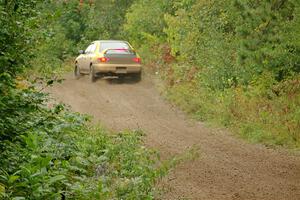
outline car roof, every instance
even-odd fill
[[[129,43],[127,41],[121,40],[99,40],[95,41],[92,42],[99,42],[101,43],[102,42],[122,42]]]

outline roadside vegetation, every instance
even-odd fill
[[[77,47],[95,37],[110,37],[109,33],[114,32],[111,25],[107,24],[107,30],[100,24],[102,32],[96,36],[90,31],[84,32],[88,25],[89,16],[97,9],[85,4],[80,5],[78,1],[0,0],[0,132],[0,199],[11,199],[15,200],[30,199],[139,199],[153,199],[156,193],[154,186],[157,181],[167,170],[168,166],[161,163],[157,153],[144,147],[143,142],[143,133],[139,131],[127,131],[119,133],[110,133],[106,130],[89,124],[89,117],[69,111],[65,105],[57,103],[43,92],[46,87],[51,87],[53,83],[60,82],[59,74],[63,71],[63,67],[77,51]],[[112,15],[110,19],[115,20],[122,16]],[[116,21],[112,21],[116,28],[120,24]]]
[[[132,5],[126,15],[126,21],[123,27],[133,45],[138,46],[146,63],[162,76],[166,83],[166,94],[167,98],[198,119],[215,123],[228,127],[250,141],[263,143],[269,145],[278,145],[293,148],[300,148],[300,14],[300,2],[296,0],[270,0],[266,1],[244,0],[196,0],[159,1],[137,0]],[[148,7],[145,13],[144,7]]]

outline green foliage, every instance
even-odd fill
[[[33,52],[32,48],[34,47],[31,44],[33,44],[37,41],[32,30],[36,29],[36,22],[38,21],[38,17],[40,13],[35,9],[29,10],[32,8],[40,1],[14,0],[9,1],[1,0],[0,3],[0,44],[0,75],[4,72],[10,73],[12,75],[16,75],[17,72],[21,72],[28,63],[30,57],[32,57]]]
[[[123,27],[122,34],[123,38],[124,38],[132,43],[134,47],[138,48],[139,52],[143,59],[143,61],[154,68],[165,62],[165,60],[171,60],[170,53],[170,49],[166,44],[165,46],[166,35],[163,31],[166,26],[166,23],[163,19],[165,14],[174,12],[173,3],[172,1],[162,0],[136,0],[127,11],[126,16],[126,20],[122,26]],[[167,57],[166,59],[163,57]]]
[[[135,46],[140,46],[147,43],[149,40],[148,38],[154,37],[156,39],[160,37],[162,33],[165,26],[165,23],[162,19],[165,13],[171,4],[169,1],[165,1],[157,0],[153,1],[149,0],[139,0],[132,4],[129,11],[126,16],[127,21],[124,27],[125,32],[127,33],[130,40]],[[145,12],[145,8],[147,8],[147,12]]]
[[[85,37],[90,29],[87,21],[93,19],[87,17],[93,9],[87,5],[79,6],[77,1],[47,1],[43,2],[35,1],[10,1],[2,0],[0,6],[0,42],[0,140],[0,199],[7,199],[153,199],[155,194],[154,185],[157,179],[165,173],[166,168],[160,169],[158,154],[143,147],[142,135],[140,131],[123,132],[116,135],[109,133],[103,129],[87,125],[88,117],[71,112],[61,104],[54,104],[48,101],[49,96],[42,92],[44,88],[50,86],[56,81],[60,82],[61,80],[44,78],[40,79],[35,78],[33,83],[21,78],[23,69],[27,67],[32,71],[40,70],[47,77],[63,64],[68,57],[73,55],[76,45],[86,42]],[[125,9],[127,5],[123,4],[119,11]],[[111,17],[122,17],[122,13]],[[114,5],[116,1],[110,1]]]
[[[38,4],[38,9],[44,11],[40,14],[39,25],[39,31],[36,32],[35,37],[38,38],[38,43],[34,46],[35,52],[34,50],[35,57],[31,61],[30,65],[34,68],[30,73],[38,71],[40,73],[48,76],[61,70],[64,66],[64,61],[77,55],[79,49],[85,48],[92,41],[102,39],[122,39],[122,25],[125,18],[125,14],[128,8],[131,4],[132,0],[117,1],[109,0],[111,1],[96,0],[91,4],[85,3],[80,5],[78,0],[70,0],[66,1],[48,1]]]
[[[222,1],[212,0],[178,0],[166,3],[168,10],[163,6],[163,2],[141,0],[135,2],[127,14],[127,19],[124,28],[131,40],[138,44],[144,58],[149,66],[160,65],[156,69],[166,79],[168,98],[199,119],[213,121],[235,129],[248,139],[269,144],[285,145],[291,147],[299,147],[300,136],[298,119],[299,101],[299,89],[300,37],[300,3],[296,0],[269,0],[265,1],[227,0]],[[167,54],[164,50],[170,48],[174,63],[164,62]],[[146,4],[152,5],[146,11],[142,9]]]
[[[266,70],[272,71],[275,75],[277,80],[281,81],[292,73],[295,72],[299,72],[299,45],[297,45],[295,38],[299,38],[300,21],[299,20],[299,1],[269,1],[259,2],[252,1],[248,2],[244,1],[236,2],[235,6],[238,10],[236,18],[237,22],[236,31],[237,29],[237,35],[240,39],[239,44],[240,44],[239,51],[238,64],[247,69],[251,73],[260,74]]]
[[[107,1],[101,0],[96,0],[90,11],[88,20],[88,28],[85,35],[87,40],[104,39],[121,39],[122,35],[122,26],[124,22],[125,16],[127,10],[131,5],[135,1],[131,0],[125,0],[119,1],[111,0]]]
[[[69,58],[77,54],[77,44],[81,42],[84,37],[84,34],[87,28],[87,16],[89,11],[89,7],[85,6],[80,9],[78,2],[73,0],[66,3],[58,1],[47,1],[38,5],[38,9],[44,11],[39,20],[40,31],[36,33],[36,37],[39,38],[38,42],[35,46],[35,55],[30,64],[31,68],[29,73],[39,72],[41,74],[49,76],[49,75],[54,74],[58,71],[62,71],[64,61]]]
[[[165,15],[168,27],[164,30],[168,35],[168,41],[171,45],[173,54],[178,56],[179,60],[195,65],[199,68],[200,74],[195,74],[201,84],[214,89],[220,89],[229,88],[238,84],[249,84],[256,76],[260,76],[265,71],[272,71],[279,82],[291,74],[299,72],[299,48],[298,41],[300,25],[298,12],[300,7],[298,1],[266,1],[262,2],[252,1],[211,1],[198,1],[188,8],[179,8],[174,15]]]
[[[229,80],[233,79],[236,80],[237,76],[236,68],[232,62],[232,58],[234,55],[235,48],[234,40],[236,39],[231,31],[231,25],[228,18],[230,18],[228,8],[225,6],[231,3],[228,1],[199,1],[189,8],[181,8],[177,11],[175,16],[171,15],[166,15],[166,20],[168,23],[168,28],[165,30],[168,35],[168,41],[172,48],[173,55],[177,55],[179,60],[196,66],[197,71],[201,71],[201,74],[195,73],[195,77],[199,78],[199,83],[215,89],[222,89],[225,87],[230,87],[231,83]]]
[[[192,82],[182,82],[173,86],[168,89],[167,96],[170,100],[197,119],[213,122],[232,129],[243,137],[253,142],[259,142],[268,145],[278,145],[298,149],[300,146],[300,139],[299,130],[300,126],[299,119],[300,82],[299,76],[291,78],[273,86],[271,90],[269,88],[275,80],[268,74],[264,74],[260,79],[255,81],[249,88],[236,87],[222,91],[214,91],[210,89],[202,87],[198,87]],[[279,97],[273,92],[280,93]]]
[[[19,88],[25,83],[12,81],[10,74],[4,73],[0,76],[0,159],[0,199],[84,199],[88,198],[95,199],[153,199],[155,193],[153,187],[157,179],[165,173],[165,168],[160,169],[160,164],[156,153],[145,148],[142,142],[142,135],[141,131],[124,132],[114,135],[100,128],[91,127],[87,125],[87,117],[68,111],[63,104],[52,105],[47,101],[48,96],[29,85]],[[45,87],[53,84],[54,80],[48,80]]]

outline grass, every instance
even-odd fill
[[[295,78],[274,86],[272,89],[262,89],[255,86],[247,88],[238,87],[234,88],[230,88],[224,91],[213,91],[198,85],[192,81],[182,81],[166,88],[166,97],[192,116],[198,120],[211,122],[231,129],[242,137],[252,142],[262,143],[266,145],[277,146],[282,146],[293,149],[300,149],[300,89],[299,76]],[[280,88],[280,92],[275,95],[273,91],[275,87]],[[294,84],[293,88],[290,84]]]

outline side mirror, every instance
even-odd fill
[[[79,50],[79,54],[85,54],[84,50]]]

